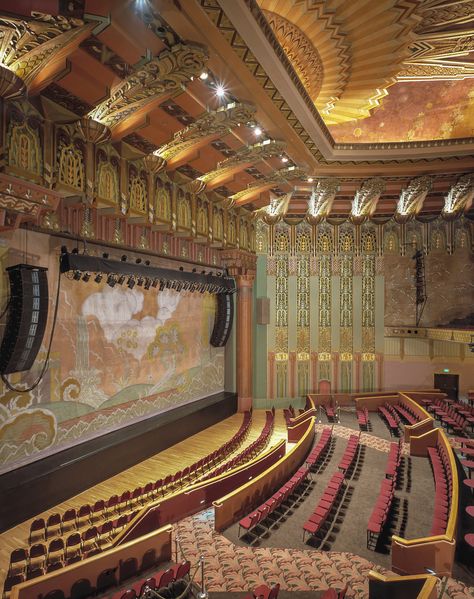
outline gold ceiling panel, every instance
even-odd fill
[[[316,53],[305,52],[310,60],[314,62],[314,56],[319,56],[322,63],[322,79],[318,95],[305,86],[327,125],[367,117],[387,93],[387,88],[395,82],[404,62],[409,56],[408,44],[411,31],[420,22],[413,12],[419,2],[412,0],[353,0],[349,1],[333,0],[318,0],[311,2],[300,0],[281,2],[277,0],[259,0],[259,5],[263,10],[279,41],[305,83],[307,68],[301,58],[308,40]],[[283,26],[284,20],[301,32],[299,36]]]

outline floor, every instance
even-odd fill
[[[271,585],[279,581],[283,591],[295,591],[304,599],[329,587],[340,589],[349,581],[350,587],[346,597],[366,598],[368,594],[367,575],[370,569],[387,572],[388,557],[382,554],[364,553],[365,535],[362,543],[355,541],[349,548],[350,537],[358,538],[367,521],[355,509],[358,505],[369,510],[372,500],[372,491],[381,479],[390,443],[390,434],[378,436],[374,432],[361,434],[361,442],[366,446],[360,457],[360,467],[349,484],[353,489],[346,511],[334,532],[327,550],[300,545],[290,546],[290,530],[299,528],[290,522],[293,518],[304,519],[304,510],[309,510],[317,500],[325,481],[332,473],[351,433],[358,429],[355,414],[341,412],[341,423],[333,426],[335,442],[331,459],[324,470],[315,477],[315,482],[304,501],[289,519],[287,534],[280,536],[279,542],[260,546],[249,546],[239,542],[234,543],[229,537],[229,531],[224,535],[215,532],[212,508],[178,522],[176,526],[184,556],[197,566],[201,555],[204,560],[207,591],[220,594],[215,599],[250,590],[263,583]],[[98,499],[173,472],[218,447],[235,433],[240,425],[242,416],[235,415],[221,423],[98,485],[54,508],[59,511]],[[419,492],[415,478],[426,475],[426,464],[408,457],[405,452],[402,484],[397,493],[402,501],[408,497],[408,516],[397,520],[395,526],[405,525],[405,535],[416,534],[430,524],[430,508],[422,504],[423,514],[416,512]],[[0,568],[5,569],[12,548],[21,544],[28,535],[29,521],[0,535]],[[449,599],[473,599],[474,586],[468,586],[460,580],[449,579],[445,597]],[[254,420],[247,444],[257,437],[266,417],[263,411],[254,411]],[[271,443],[287,436],[282,412],[277,412],[277,420]],[[198,583],[200,577],[199,570],[195,567],[193,571]],[[279,529],[268,539],[278,539]],[[320,432],[325,424],[318,424],[316,428]]]

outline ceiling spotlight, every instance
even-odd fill
[[[216,95],[221,98],[225,96],[226,92],[226,91],[222,84],[218,84],[216,87]]]
[[[126,276],[124,275],[120,275],[120,276],[117,281],[118,284],[121,285],[125,282]]]
[[[127,261],[127,257],[126,255],[122,255],[121,257],[121,261],[125,262]]]
[[[73,248],[72,252],[73,254],[77,254],[79,253],[79,249],[76,247],[77,248]]]
[[[196,268],[193,268],[192,271],[194,273],[196,273]]]
[[[108,259],[109,257],[109,253],[105,252],[102,254],[102,255],[104,259]]]
[[[255,126],[254,132],[256,136],[258,136],[262,135],[262,130],[258,125],[256,128]]]
[[[76,280],[80,280],[81,278],[81,272],[79,271],[75,271],[73,275],[73,279]]]
[[[95,276],[94,280],[96,283],[100,283],[102,281],[103,275],[100,273],[99,273]]]
[[[150,260],[145,260],[145,262],[144,262],[146,266],[149,266],[150,264]]]
[[[312,183],[314,179],[311,177],[309,177],[308,180],[309,183]]]
[[[117,282],[114,275],[113,274],[109,274],[107,278],[107,284],[112,288],[115,286]]]
[[[206,273],[205,270],[202,270],[201,273],[203,275],[207,274]]]
[[[288,163],[288,158],[285,156],[282,157],[282,162],[286,163],[287,161]]]
[[[140,264],[142,261],[142,259],[140,258],[138,258],[135,260],[136,264]]]
[[[130,276],[127,283],[127,286],[132,290],[135,285],[135,281],[133,277],[131,276]]]
[[[88,282],[89,281],[91,276],[90,273],[86,272],[83,276],[82,279],[84,282]]]
[[[184,269],[183,266],[180,266],[179,269],[181,271],[185,270]]]
[[[199,76],[201,80],[207,80],[209,76],[208,72],[206,71],[202,71],[204,72],[201,72],[200,76]]]

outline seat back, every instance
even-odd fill
[[[73,583],[70,594],[70,599],[85,599],[90,596],[94,594],[95,589],[91,585],[89,579],[84,578],[80,579]]]
[[[157,584],[157,587],[160,588],[168,586],[174,579],[174,575],[172,569],[169,569],[164,572],[163,572],[159,581]]]
[[[280,584],[278,583],[272,587],[268,596],[268,599],[276,599],[278,596],[280,588]]]
[[[119,564],[119,579],[120,583],[138,574],[138,563],[136,558],[130,557],[123,561],[121,560]]]
[[[45,595],[43,599],[66,599],[63,591],[59,589],[57,589],[49,592]]]
[[[157,562],[156,551],[154,548],[149,548],[144,554],[142,558],[142,561],[140,569],[142,572],[155,566],[156,562]]]
[[[108,589],[112,587],[117,586],[116,572],[116,568],[106,568],[98,575],[96,583],[96,592],[99,593],[103,592]]]

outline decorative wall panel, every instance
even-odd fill
[[[275,354],[277,374],[277,380],[276,391],[277,397],[287,397],[287,391],[288,350],[288,278],[289,274],[288,263],[288,255],[284,254],[280,254],[276,256],[276,291],[275,304],[276,310],[275,343]]]
[[[210,347],[209,340],[214,320],[215,300],[207,294],[184,295],[171,290],[157,291],[153,289],[110,287],[105,283],[74,281],[63,275],[61,281],[61,298],[49,369],[39,386],[31,392],[21,394],[7,390],[0,382],[0,473],[13,468],[175,407],[223,390],[224,386],[224,349]],[[28,246],[30,262],[36,256],[42,256],[42,265],[47,266],[51,297],[55,297],[60,240],[54,245],[48,236],[30,232]],[[31,384],[37,377],[45,356],[49,335],[49,324],[36,366],[30,371],[13,375],[10,379],[18,387]],[[9,251],[3,253],[2,267],[16,263],[23,240],[19,232],[11,238]]]

